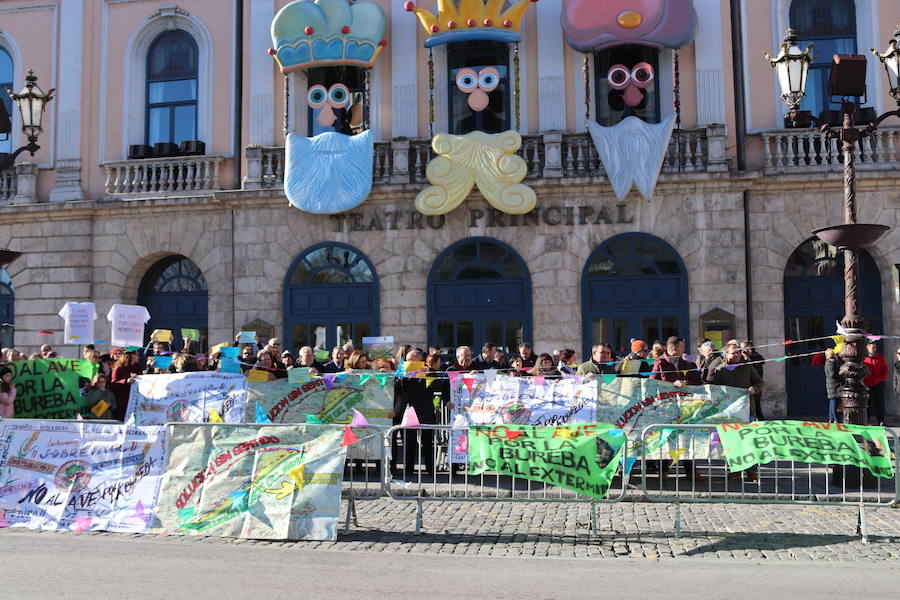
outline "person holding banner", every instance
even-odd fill
[[[762,420],[761,410],[759,404],[758,399],[762,392],[763,381],[757,369],[752,364],[743,364],[743,357],[739,342],[735,340],[729,340],[725,345],[725,363],[716,368],[712,383],[716,385],[723,385],[747,389],[751,399],[750,414],[753,419]]]
[[[117,403],[115,395],[112,391],[108,389],[108,381],[105,375],[98,373],[93,379],[85,394],[85,398],[88,408],[87,414],[82,416],[86,419],[102,419],[109,420],[114,419],[117,407]]]
[[[833,348],[827,348],[824,353],[825,360],[824,367],[826,390],[826,396],[828,400],[828,415],[829,423],[837,423],[837,407],[840,401],[841,389],[844,384],[843,378],[839,372],[842,361]]]
[[[12,369],[3,366],[0,370],[0,418],[7,419],[12,419],[14,416],[14,405],[17,393],[16,387],[12,380]]]
[[[116,398],[116,408],[114,412],[115,419],[119,421],[124,421],[126,411],[130,394],[131,385],[134,383],[135,379],[141,372],[138,355],[134,352],[123,352],[113,366],[110,387]]]
[[[395,381],[394,417],[395,425],[400,423],[408,406],[413,408],[420,423],[427,425],[437,423],[434,399],[436,394],[428,388],[428,381],[423,377],[402,377]],[[434,444],[434,430],[424,429],[422,430],[406,430],[399,432],[403,439],[404,453],[404,467],[405,475],[412,476],[416,465],[421,465],[425,474],[433,474],[435,461]],[[413,348],[405,356],[406,362],[424,362],[423,351]],[[391,455],[396,457],[397,453],[395,448]],[[396,464],[396,459],[393,459],[392,469]],[[396,448],[396,436],[393,441]]]

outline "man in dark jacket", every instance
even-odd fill
[[[586,375],[590,378],[597,375],[610,374],[616,374],[616,364],[605,364],[613,361],[612,348],[605,344],[601,343],[593,346],[592,351],[591,359],[580,364],[575,372],[579,375]]]
[[[743,364],[743,357],[739,343],[735,340],[729,340],[725,345],[725,363],[716,368],[714,373],[712,383],[716,385],[723,385],[746,389],[751,398],[751,418],[762,419],[760,408],[752,400],[754,396],[758,398],[762,391],[763,381],[757,369],[751,364]]]
[[[332,360],[324,364],[319,371],[321,373],[337,373],[343,371],[344,369],[343,363],[346,358],[346,353],[341,347],[337,346],[332,350]]]
[[[656,359],[653,365],[650,379],[662,380],[674,384],[677,388],[686,385],[701,385],[699,372],[694,364],[689,362],[683,358],[685,344],[683,339],[677,336],[672,336],[667,339],[666,348],[666,353]]]
[[[482,351],[480,355],[474,359],[474,369],[481,371],[491,369],[498,369],[502,368],[502,364],[496,359],[496,345],[492,343],[485,343],[482,348]]]
[[[437,423],[436,412],[434,403],[435,393],[428,387],[426,377],[404,377],[396,379],[394,403],[395,425],[400,423],[407,407],[412,406],[420,423],[424,425]],[[435,461],[434,448],[434,429],[408,429],[399,431],[404,447],[404,468],[403,477],[408,480],[415,478],[415,465],[421,465],[426,474],[433,474]],[[424,361],[424,354],[419,350],[412,350],[406,354],[406,361]],[[396,457],[396,450],[391,454]],[[396,448],[396,437],[393,444]],[[396,458],[392,461],[396,463]]]
[[[837,423],[836,409],[840,400],[842,386],[844,382],[839,372],[842,361],[837,355],[833,348],[826,348],[824,355],[825,359],[824,366],[826,389],[826,396],[828,400],[828,413],[829,423]]]
[[[712,379],[716,368],[723,363],[721,355],[718,352],[714,343],[709,340],[704,340],[698,348],[699,354],[697,361],[697,365],[702,383],[712,383]]]

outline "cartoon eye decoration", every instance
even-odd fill
[[[328,90],[328,100],[332,107],[336,109],[346,107],[350,99],[350,94],[346,85],[342,84],[335,84]]]
[[[624,89],[628,84],[629,80],[632,76],[631,72],[624,65],[616,64],[610,68],[607,74],[607,80],[611,88],[618,90]]]
[[[496,89],[500,81],[499,73],[495,67],[485,67],[480,71],[478,83],[481,90],[485,92],[490,92]]]
[[[631,70],[631,77],[639,88],[646,88],[651,84],[654,78],[654,72],[652,66],[646,62],[640,62]]]
[[[322,85],[315,85],[308,90],[307,101],[309,106],[314,109],[321,108],[327,99],[328,95],[326,88]]]
[[[470,93],[477,87],[478,81],[478,77],[473,69],[466,68],[460,70],[457,75],[456,82],[458,88],[465,93]]]

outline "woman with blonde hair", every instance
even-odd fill
[[[344,371],[349,372],[357,370],[369,370],[368,357],[365,352],[358,350],[354,350],[346,360],[344,364]]]

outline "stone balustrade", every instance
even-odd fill
[[[219,189],[219,165],[224,158],[210,155],[116,161],[112,161],[100,164],[106,171],[105,192],[108,197],[127,196],[138,196],[195,195],[199,192],[211,192]]]
[[[547,132],[539,135],[523,135],[519,154],[526,162],[528,169],[526,180],[590,177],[604,175],[603,167],[589,135],[584,133]],[[680,130],[673,133],[662,167],[662,173],[724,172],[728,170],[728,160],[725,150],[725,126],[715,124],[705,128]],[[426,184],[425,170],[428,163],[434,156],[430,140],[398,138],[387,142],[376,142],[373,169],[374,184]],[[243,189],[280,188],[284,183],[284,147],[251,146],[246,148],[247,174],[243,182]]]
[[[768,175],[836,171],[843,170],[843,161],[839,142],[826,137],[816,129],[781,129],[762,132],[765,156],[764,173]],[[900,167],[900,126],[882,126],[870,136],[859,140],[855,157],[855,167],[860,170],[892,170]]]
[[[16,204],[29,204],[37,202],[36,190],[38,167],[33,163],[22,162],[0,172],[0,206]]]

